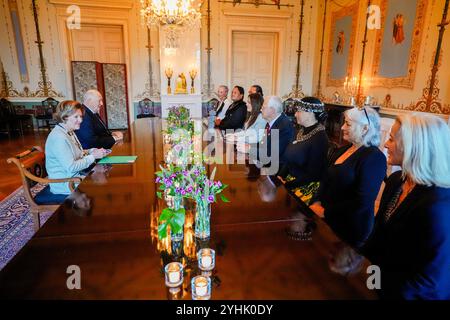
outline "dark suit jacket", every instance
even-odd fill
[[[284,154],[287,147],[294,139],[295,131],[294,125],[283,112],[279,117],[273,124],[271,128],[269,133],[264,135],[262,141],[258,147],[258,159],[262,159],[259,157],[262,155],[266,155],[272,159],[271,149],[272,151],[272,138],[274,130],[278,130],[278,140],[279,166],[280,169],[284,164]],[[264,166],[270,166],[273,164],[270,162],[269,164],[265,164]],[[262,158],[263,163],[265,161]]]
[[[332,160],[332,164],[327,170],[326,175],[321,185],[319,193],[319,197],[325,210],[324,212],[325,220],[339,237],[350,245],[358,248],[362,246],[369,236],[372,231],[374,223],[374,204],[382,183],[386,175],[387,164],[385,155],[376,147],[366,147],[362,146],[341,164],[335,165],[334,163],[350,146],[350,144],[337,151]]]
[[[224,118],[220,123],[219,128],[222,130],[231,129],[235,130],[244,128],[244,126],[247,115],[247,108],[246,103],[242,100],[232,103],[227,110]]]
[[[103,148],[108,149],[112,147],[115,143],[115,139],[113,138],[111,133],[97,115],[94,114],[90,109],[83,105],[84,109],[84,115],[83,120],[80,126],[80,129],[75,131],[76,134],[84,149],[97,148]]]
[[[403,201],[387,221],[383,218],[389,203],[402,181],[401,172],[396,172],[390,176],[386,183],[376,220],[374,231],[365,245],[362,249],[362,253],[374,264],[379,266],[381,271],[381,297],[391,299],[450,299],[450,188],[430,187],[417,185]]]

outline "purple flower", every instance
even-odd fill
[[[161,178],[159,177],[157,177],[155,181],[157,182],[155,183],[160,183],[161,182]]]
[[[191,187],[190,185],[187,189],[187,192],[190,193],[193,191],[192,185]]]
[[[209,203],[213,203],[214,201],[214,196],[213,195],[209,195],[208,197],[208,201]]]
[[[181,192],[181,193],[183,196],[186,195],[186,190],[182,189]]]
[[[215,182],[217,183],[217,187],[219,187],[219,189],[222,185],[223,184],[219,181]]]

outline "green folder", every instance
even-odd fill
[[[107,156],[99,161],[98,164],[125,164],[134,163],[137,157],[138,156]]]

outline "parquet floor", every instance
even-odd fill
[[[6,159],[34,146],[40,146],[44,147],[47,135],[50,133],[46,130],[33,131],[27,130],[24,134],[24,136],[14,135],[9,140],[7,135],[0,133],[0,201],[2,200],[19,187],[22,185],[17,167],[12,164],[7,164]]]

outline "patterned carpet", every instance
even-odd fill
[[[34,234],[33,221],[29,205],[24,195],[22,186],[0,202],[0,271],[31,238]],[[52,213],[51,212],[41,214],[41,224],[45,223]],[[32,188],[33,195],[42,190],[44,186],[39,184]]]

